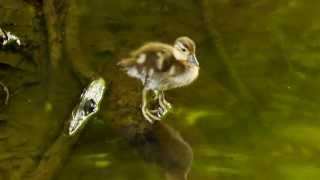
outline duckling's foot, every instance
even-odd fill
[[[172,109],[172,105],[167,101],[166,100],[164,94],[164,93],[162,90],[159,96],[159,102],[160,106],[164,109],[165,113],[166,113],[170,110]]]
[[[143,107],[142,108],[142,113],[144,117],[148,122],[152,124],[154,121],[159,121],[161,120],[161,116],[157,115],[159,114],[156,115],[152,114],[156,112],[152,111],[149,111],[147,108]]]
[[[169,112],[166,108],[160,107],[159,106],[159,111],[158,112],[159,116],[163,117],[164,116]]]
[[[142,109],[142,113],[144,117],[148,122],[152,124],[154,121],[153,119],[149,117],[147,112],[143,107]]]
[[[157,120],[158,121],[162,120],[161,119],[161,118],[156,115],[152,114],[155,112],[150,112],[148,108],[147,109],[147,104],[148,100],[147,97],[148,89],[144,88],[143,90],[142,101],[142,113],[144,117],[148,122],[152,123]]]
[[[158,113],[157,112],[155,116],[152,112],[152,111],[147,110],[147,113],[149,116],[150,117],[155,121],[160,121],[161,119],[161,115],[160,117]]]
[[[172,106],[169,102],[164,99],[163,98],[163,102],[165,105],[167,110],[171,110],[172,108]]]
[[[168,110],[163,107],[159,106],[158,109],[151,110],[150,112],[154,114],[157,114],[155,115],[159,118],[162,118],[164,116],[168,113]]]

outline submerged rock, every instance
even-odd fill
[[[6,32],[5,30],[0,28],[0,46],[3,47],[7,47],[11,46],[13,47],[17,47],[21,45],[21,42],[19,38],[15,35],[10,32]]]
[[[71,118],[67,123],[67,134],[69,135],[73,135],[77,132],[79,128],[83,127],[83,126],[91,116],[98,112],[100,103],[103,97],[103,96],[105,89],[105,81],[101,78],[100,78],[90,83],[90,85],[86,88],[81,96],[79,104],[76,106],[72,112],[72,116]]]

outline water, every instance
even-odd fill
[[[61,32],[61,57],[57,64],[49,54],[46,18],[38,1],[1,0],[0,5],[0,25],[19,36],[25,45],[24,51],[0,51],[0,80],[10,88],[11,96],[8,106],[1,104],[0,125],[0,180],[35,179],[35,172],[44,180],[51,176],[40,176],[45,170],[38,165],[44,159],[44,154],[55,142],[87,82],[85,76],[93,72],[103,77],[108,85],[103,103],[98,115],[87,124],[74,144],[67,139],[60,142],[66,148],[56,154],[62,157],[61,164],[43,166],[51,170],[57,168],[52,179],[63,180],[110,179],[114,180],[137,179],[159,180],[164,179],[166,175],[179,176],[187,171],[191,159],[193,159],[189,176],[190,180],[243,180],[249,179],[264,180],[312,180],[320,178],[318,158],[320,134],[319,111],[320,100],[319,95],[320,21],[319,2],[308,0],[217,0],[181,1],[166,0],[162,1],[148,0],[89,1],[81,0],[71,12],[79,15],[75,20],[71,18],[64,23],[63,19],[68,19],[68,4],[56,3],[58,15],[57,32]],[[146,41],[159,41],[171,43],[180,35],[187,35],[196,41],[197,47],[197,56],[201,67],[199,79],[188,87],[167,92],[168,99],[175,109],[162,123],[146,129],[139,110],[141,91],[140,83],[128,77],[115,67],[116,62]]]

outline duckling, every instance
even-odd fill
[[[161,117],[165,115],[172,106],[165,98],[164,92],[171,89],[189,85],[198,77],[199,71],[199,64],[196,55],[196,46],[193,40],[185,36],[177,38],[173,46],[168,44],[157,42],[150,42],[145,44],[141,47],[131,53],[129,58],[122,59],[118,64],[129,76],[140,80],[144,87],[142,91],[142,114],[148,122],[152,123],[156,120],[161,120]],[[147,95],[149,91],[153,91],[155,95],[155,100],[158,100],[159,104],[158,110],[154,110],[152,111],[147,108],[148,102]]]

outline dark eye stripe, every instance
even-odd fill
[[[188,48],[188,46],[184,43],[180,42],[178,45],[178,47],[182,50],[187,50]]]
[[[193,48],[193,47],[191,44],[187,43],[183,43],[183,46],[190,50],[194,49]]]

